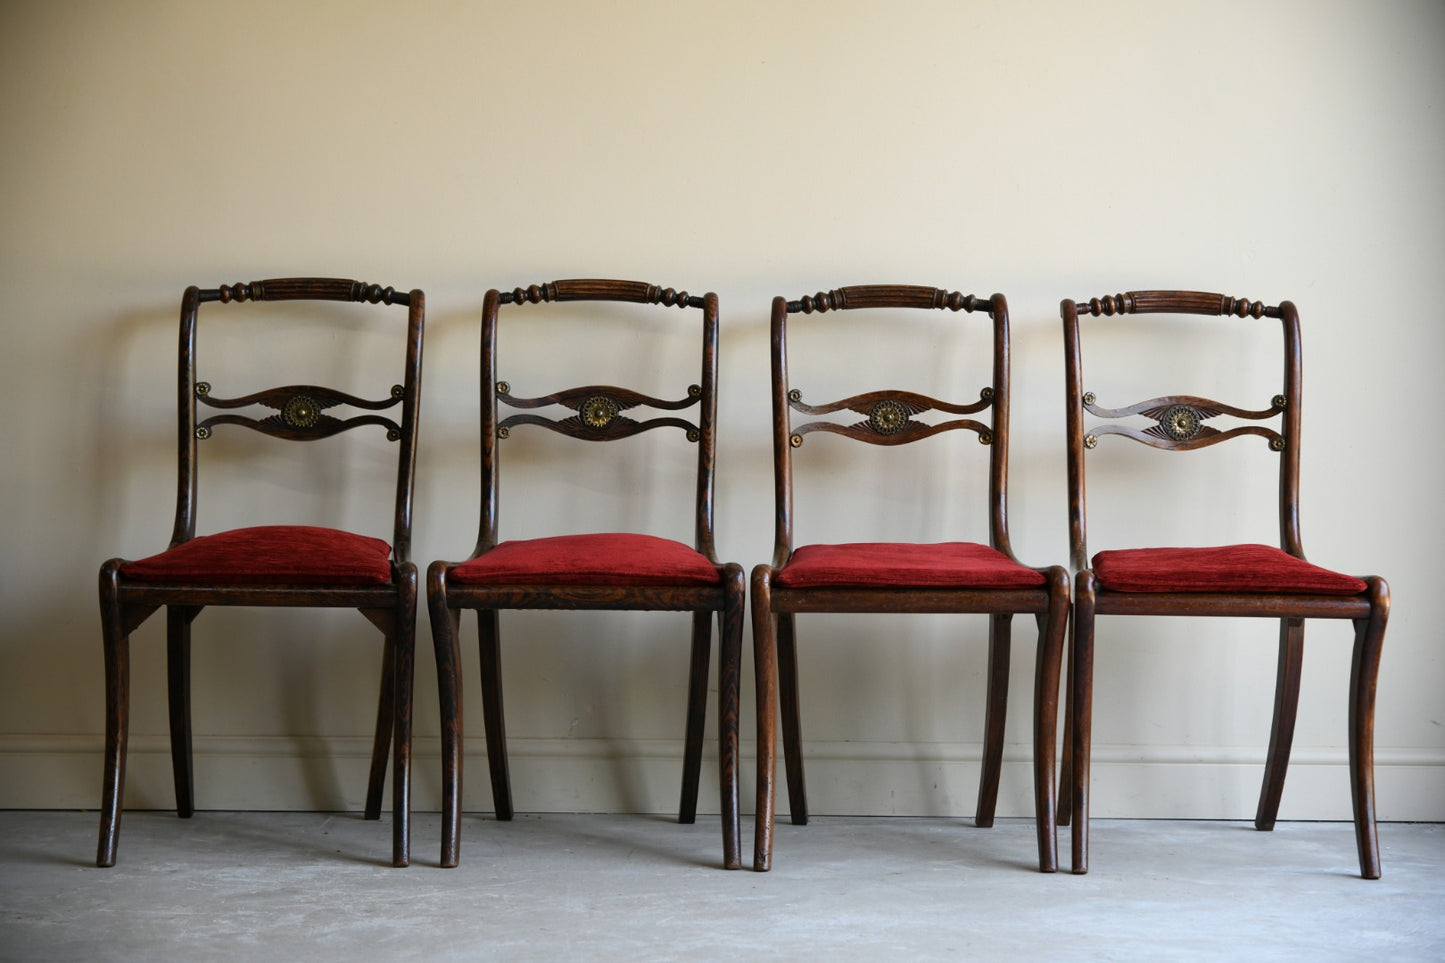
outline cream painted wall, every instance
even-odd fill
[[[882,280],[1008,294],[1014,315],[1013,527],[1017,553],[1036,564],[1066,561],[1059,300],[1143,287],[1199,288],[1300,305],[1306,333],[1304,536],[1316,562],[1389,577],[1395,594],[1377,714],[1379,813],[1384,819],[1445,819],[1445,668],[1428,607],[1444,574],[1433,392],[1445,342],[1437,316],[1445,236],[1445,10],[1438,2],[785,3],[287,3],[0,4],[0,278],[7,458],[0,469],[0,807],[94,807],[99,795],[102,683],[94,572],[110,555],[143,556],[164,546],[172,509],[174,323],[182,288],[293,274],[337,275],[426,290],[429,314],[415,557],[462,557],[476,521],[476,321],[484,289],[572,276],[634,277],[721,295],[724,324],[718,519],[721,556],[751,566],[772,552],[765,317],[770,296]],[[813,811],[970,814],[976,789],[985,635],[983,619],[812,619],[800,622]],[[357,617],[214,611],[198,622],[195,664],[199,804],[205,808],[358,808],[378,653]],[[504,626],[517,808],[664,811],[674,806],[685,669],[684,616],[508,616]],[[1247,817],[1252,811],[1271,709],[1273,626],[1102,620],[1097,674],[1095,815]],[[1095,549],[1150,531],[1162,542],[1272,538],[1268,476],[1237,502],[1216,486],[1270,460],[1242,447],[1159,464],[1164,481],[1097,507]],[[882,496],[877,512],[835,498],[799,515],[802,538],[979,536],[978,515],[927,489],[916,476],[968,477],[947,443],[910,453],[895,476],[876,458],[850,469],[821,443],[808,453],[831,483]],[[1285,818],[1348,818],[1344,712],[1350,632],[1324,623],[1313,628]],[[202,498],[203,530],[269,511],[385,532],[376,457],[359,441],[336,450],[350,468],[268,469],[249,487],[218,476],[231,507]],[[536,495],[534,521],[505,516],[515,535],[596,506],[646,528],[687,536],[674,505],[626,511],[623,496],[657,497],[672,474],[651,448],[547,488],[526,481],[541,442],[527,442],[508,495]],[[154,619],[135,638],[130,806],[169,807],[161,625]],[[1168,387],[1230,399],[1272,393],[1277,362],[1188,351]],[[1027,813],[1031,643],[1019,629],[1002,808]],[[437,729],[430,633],[419,626],[416,806],[437,807]],[[470,625],[466,646],[470,809],[488,809]],[[329,356],[321,375],[391,370],[370,342]],[[559,344],[518,345],[512,380],[557,362]],[[948,342],[923,373],[950,384],[966,347]],[[821,346],[817,377],[849,371],[838,343]],[[644,356],[616,377],[652,377]]]

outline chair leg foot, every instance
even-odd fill
[[[724,855],[723,864],[726,869],[741,869],[739,777],[739,712],[743,623],[746,610],[746,586],[744,572],[735,562],[726,567],[726,592],[723,611],[720,616],[719,684],[719,707],[718,711],[720,807]]]
[[[677,822],[683,824],[695,823],[705,729],[711,649],[711,611],[693,612],[693,622],[686,717],[684,735],[684,761]]]
[[[766,872],[771,868],[775,798],[776,755],[776,726],[778,707],[778,654],[774,629],[775,620],[771,608],[771,567],[760,565],[753,570],[750,590],[754,648],[755,682],[757,725],[757,775],[753,869],[758,872]]]
[[[991,828],[994,823],[998,790],[1001,776],[1010,664],[1012,614],[1004,613],[990,616],[990,631],[982,769],[974,824],[980,828]]]
[[[190,670],[191,658],[191,623],[200,611],[200,607],[167,606],[167,680],[170,740],[177,815],[189,819],[194,814],[194,787],[192,753]]]
[[[388,634],[384,644],[377,712],[364,813],[364,820],[379,820],[382,808],[384,789],[394,730],[395,694],[395,655],[393,642]]]
[[[1089,789],[1091,754],[1091,723],[1095,586],[1091,571],[1078,572],[1074,596],[1071,659],[1070,720],[1072,724],[1072,764],[1070,794],[1072,799],[1071,856],[1071,872],[1079,876],[1088,872]]]
[[[500,659],[499,614],[497,610],[478,610],[479,647],[484,725],[495,815],[497,821],[507,821],[513,818],[512,800],[506,742]]]
[[[776,695],[781,711],[784,764],[789,796],[790,818],[793,825],[807,825],[809,817],[806,788],[805,767],[801,745],[801,730],[798,665],[795,630],[795,615],[789,613],[776,616],[772,620],[776,634],[774,645],[776,661]]]
[[[1069,598],[1068,573],[1061,566],[1050,569],[1050,602],[1048,611],[1036,616],[1038,632],[1034,697],[1034,769],[1035,817],[1038,839],[1040,872],[1052,873],[1058,870],[1058,850],[1054,756],[1055,752],[1060,674],[1064,647],[1064,637],[1068,622]]]
[[[455,868],[459,862],[460,807],[462,772],[462,709],[459,668],[460,611],[448,606],[446,594],[446,563],[438,561],[429,566],[427,577],[427,600],[437,674],[441,738],[442,782],[442,821],[439,863],[443,868]]]
[[[127,749],[129,688],[129,634],[126,621],[138,622],[146,613],[123,613],[119,599],[119,560],[111,560],[102,567],[100,574],[100,602],[103,638],[106,710],[106,729],[101,814],[96,861],[97,867],[112,867],[116,861],[123,802]]]
[[[1362,878],[1377,879],[1382,875],[1376,822],[1373,756],[1375,698],[1382,646],[1390,604],[1389,589],[1383,579],[1371,576],[1366,580],[1372,604],[1370,616],[1355,622],[1356,633],[1350,682],[1349,737],[1350,781],[1358,856]]]
[[[1280,619],[1280,633],[1274,716],[1271,731],[1267,758],[1254,827],[1260,831],[1271,831],[1274,827],[1283,791],[1293,739],[1300,689],[1304,635],[1303,619]]]

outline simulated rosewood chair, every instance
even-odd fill
[[[1034,707],[1034,773],[1039,865],[1044,872],[1055,871],[1054,751],[1059,675],[1068,607],[1068,579],[1064,567],[1029,568],[1013,558],[1006,514],[1009,392],[1009,331],[1006,299],[997,293],[987,301],[927,286],[850,286],[794,301],[774,298],[771,321],[771,378],[776,506],[775,552],[771,563],[754,567],[751,584],[758,712],[758,785],[754,869],[767,870],[771,864],[777,709],[780,700],[784,749],[792,822],[805,825],[808,818],[802,754],[795,627],[797,613],[985,613],[989,615],[989,673],[984,749],[976,821],[982,828],[993,824],[1002,760],[1012,618],[1017,613],[1034,614],[1039,628]],[[988,447],[989,544],[946,542],[926,544],[907,542],[793,545],[793,455],[810,433],[825,432],[873,445],[899,446],[963,428]],[[975,402],[956,404],[900,389],[874,391],[823,404],[809,404],[790,382],[787,358],[790,314],[885,308],[985,312],[992,320],[992,385],[984,386]],[[864,419],[849,424],[818,417],[847,411]],[[969,418],[938,419],[947,415],[965,416],[986,411],[988,424]],[[906,319],[889,315],[887,323],[894,328]],[[954,483],[937,480],[939,491]],[[807,419],[795,425],[793,411]]]
[[[129,635],[161,606],[166,606],[170,735],[178,816],[189,818],[194,811],[191,747],[190,645],[192,620],[208,605],[355,608],[384,636],[381,689],[364,817],[379,819],[388,754],[393,759],[393,866],[408,865],[411,701],[417,571],[409,552],[424,309],[424,294],[339,279],[300,278],[266,280],[211,289],[187,288],[181,307],[179,350],[179,473],[176,515],[169,549],[138,561],[111,559],[100,570],[100,598],[106,669],[107,725],[103,798],[97,865],[110,867],[115,861],[124,785],[129,694]],[[247,527],[197,537],[198,447],[222,426],[240,426],[285,441],[316,441],[354,428],[380,428],[396,448],[397,468],[391,542],[330,528],[290,525]],[[314,385],[288,385],[223,399],[197,377],[197,322],[200,303],[250,301],[366,302],[406,307],[405,350],[400,382],[377,401]],[[237,308],[207,310],[209,331]],[[328,412],[340,406],[369,412],[342,419]],[[197,403],[222,411],[198,421]],[[378,413],[399,407],[398,417]],[[270,409],[265,415],[244,409]]]
[[[714,551],[713,504],[718,332],[718,302],[714,293],[699,297],[641,282],[573,279],[505,292],[490,289],[484,298],[481,346],[481,522],[473,556],[461,563],[435,562],[428,569],[427,594],[437,660],[441,705],[443,768],[442,866],[458,865],[462,772],[462,727],[459,682],[459,611],[477,610],[484,724],[496,819],[511,820],[513,812],[505,738],[499,651],[499,610],[511,609],[675,611],[692,613],[691,658],[679,823],[695,821],[707,701],[712,617],[720,619],[719,756],[724,865],[732,869],[740,866],[737,765],[739,668],[746,579],[739,564],[718,562]],[[615,442],[658,428],[695,448],[696,484],[693,543],[628,532],[557,535],[499,542],[499,443],[526,424],[587,442]],[[701,310],[701,376],[678,400],[664,400],[631,389],[595,384],[521,397],[507,381],[497,381],[497,337],[500,306],[543,302],[617,302]],[[635,408],[677,412],[696,408],[695,417],[629,417]],[[499,418],[498,404],[525,411]],[[575,459],[565,466],[570,475],[587,469]],[[531,413],[549,407],[564,409],[556,414]]]
[[[1080,302],[1063,300],[1061,307],[1065,342],[1071,557],[1076,572],[1064,780],[1060,806],[1061,823],[1072,819],[1072,871],[1087,873],[1092,681],[1095,615],[1233,616],[1280,619],[1274,720],[1255,825],[1260,831],[1273,829],[1281,797],[1296,719],[1305,618],[1349,619],[1354,622],[1355,638],[1348,708],[1350,777],[1360,868],[1366,879],[1380,876],[1373,787],[1373,712],[1381,646],[1390,607],[1386,581],[1375,576],[1357,578],[1314,566],[1304,558],[1299,521],[1301,362],[1299,319],[1294,303],[1285,301],[1274,307],[1206,292],[1138,291]],[[1122,436],[1163,451],[1192,451],[1241,437],[1258,436],[1279,456],[1278,490],[1280,548],[1259,544],[1174,548],[1135,548],[1088,553],[1085,518],[1085,460],[1106,436]],[[1164,314],[1279,319],[1284,337],[1284,389],[1261,408],[1245,409],[1194,396],[1172,394],[1117,408],[1098,400],[1107,386],[1093,382],[1085,392],[1080,349],[1080,314],[1088,316]],[[1205,422],[1220,415],[1247,423],[1221,430]],[[1085,428],[1085,412],[1101,421]],[[1136,366],[1149,361],[1135,356],[1126,363]],[[1276,430],[1259,423],[1280,419]],[[1122,423],[1131,418],[1143,419],[1144,425]]]

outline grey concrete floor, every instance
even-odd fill
[[[822,817],[805,827],[778,825],[773,872],[720,870],[720,834],[715,816],[684,827],[658,816],[524,815],[507,825],[479,815],[464,818],[462,864],[455,870],[437,869],[438,815],[414,815],[413,865],[390,869],[390,824],[366,823],[356,815],[204,812],[184,821],[166,813],[126,813],[116,867],[95,869],[96,813],[0,811],[0,960],[675,960],[749,957],[768,959],[1228,960],[1445,960],[1445,824],[1382,824],[1383,879],[1359,880],[1351,826],[1340,823],[1287,823],[1264,835],[1242,822],[1094,821],[1090,875],[1037,874],[1031,821],[1007,819],[984,831],[963,820]]]

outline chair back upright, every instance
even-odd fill
[[[482,510],[475,556],[494,548],[498,542],[499,443],[518,427],[532,424],[575,439],[594,442],[614,441],[657,429],[679,429],[687,442],[696,445],[696,493],[694,511],[694,548],[716,565],[713,521],[718,365],[718,299],[714,293],[698,296],[648,283],[622,280],[570,279],[506,291],[489,290],[484,298],[481,349],[481,458]],[[539,396],[515,396],[509,381],[498,379],[497,339],[500,306],[569,302],[574,301],[613,301],[702,310],[702,341],[701,373],[698,382],[687,386],[680,399],[663,399],[629,388],[597,384],[569,387]],[[644,418],[633,410],[641,408],[667,413]],[[560,406],[566,414],[547,414],[538,410]],[[504,416],[501,406],[518,410]]]
[[[384,429],[388,441],[398,443],[397,464],[391,543],[394,563],[408,561],[410,550],[425,298],[420,289],[407,292],[347,279],[290,278],[264,280],[206,289],[190,286],[184,293],[180,317],[178,410],[179,414],[177,503],[171,548],[196,536],[199,446],[221,425],[241,426],[275,438],[298,441],[317,440],[369,425]],[[331,388],[315,385],[287,385],[252,392],[240,397],[221,397],[197,375],[197,331],[200,304],[303,300],[350,302],[407,306],[405,359],[401,382],[391,386],[385,398],[365,399]],[[337,406],[360,410],[366,413],[343,418],[328,412]],[[242,411],[260,407],[274,412],[260,417]],[[201,417],[203,408],[222,412]]]
[[[771,306],[771,378],[776,516],[773,568],[783,568],[794,547],[793,451],[803,446],[807,434],[821,431],[878,446],[901,446],[952,430],[971,430],[989,450],[989,545],[1012,558],[1007,521],[1008,424],[1009,418],[1009,324],[1007,302],[1001,293],[985,299],[933,287],[912,285],[863,285],[842,287],[795,300],[776,297]],[[805,402],[802,390],[791,383],[788,366],[788,316],[862,309],[892,308],[984,312],[992,319],[992,382],[982,387],[975,402],[953,403],[904,389],[875,390],[820,404]],[[845,425],[824,416],[848,411],[865,419]],[[917,418],[932,411],[961,417],[930,421]],[[988,411],[987,424],[968,416]]]
[[[1275,306],[1213,293],[1185,291],[1134,291],[1082,301],[1065,300],[1061,303],[1066,367],[1067,456],[1071,563],[1076,571],[1091,565],[1087,545],[1085,460],[1105,436],[1118,435],[1162,451],[1193,451],[1249,435],[1264,437],[1270,450],[1280,454],[1278,493],[1280,545],[1287,553],[1304,559],[1299,526],[1299,437],[1301,389],[1300,321],[1294,304],[1286,300]],[[1105,407],[1092,391],[1085,390],[1080,343],[1081,317],[1148,314],[1195,315],[1279,320],[1282,329],[1284,356],[1284,388],[1262,408],[1239,407],[1192,395],[1172,394],[1118,407]],[[1205,422],[1220,415],[1246,423],[1221,430]],[[1101,420],[1086,427],[1086,414]],[[1261,424],[1279,418],[1277,428]],[[1141,418],[1153,424],[1137,425]]]

